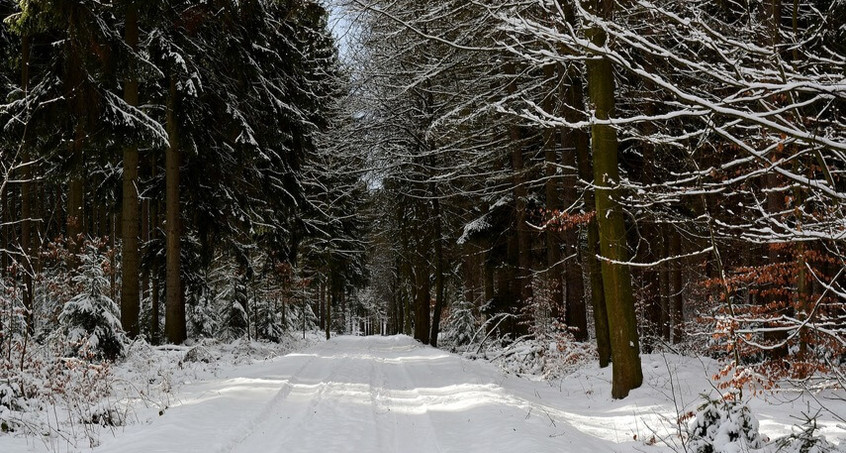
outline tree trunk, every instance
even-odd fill
[[[587,323],[587,312],[585,303],[584,284],[581,266],[579,264],[579,231],[575,226],[563,231],[563,237],[565,256],[564,270],[566,286],[565,300],[566,304],[566,313],[565,320],[566,324],[577,341],[584,341],[588,340]],[[564,148],[562,159],[562,163],[565,169],[563,181],[563,206],[570,206],[576,203],[578,199],[578,194],[576,188],[578,181],[576,176],[578,147],[582,147],[587,155],[588,141],[583,131],[575,130],[566,131],[562,131],[562,144]],[[577,87],[570,86],[571,91]]]
[[[594,323],[599,364],[601,368],[607,367],[611,359],[611,349],[604,289],[601,270],[601,265],[598,259],[599,245],[599,237],[597,220],[595,215],[587,224],[587,234],[586,255],[583,260],[588,270],[590,284]],[[594,177],[590,152],[590,143],[588,134],[583,130],[573,130],[571,133],[576,156],[579,176],[583,181],[592,182]],[[574,74],[567,82],[568,89],[566,97],[569,107],[566,114],[569,121],[579,121],[579,112],[584,111],[583,87],[580,74]],[[586,187],[584,193],[585,210],[595,210],[595,195],[592,187]]]
[[[561,258],[561,234],[560,227],[553,223],[545,229],[546,251],[546,275],[548,302],[552,319],[563,321],[562,310],[564,308],[562,270],[559,262]],[[556,150],[557,128],[548,127],[543,130],[545,177],[546,217],[550,219],[555,215],[560,213],[561,205],[559,194],[561,181],[558,156]],[[544,111],[551,115],[555,114],[553,102],[554,97],[551,92],[544,100]],[[555,66],[550,64],[544,66],[544,78],[550,82],[555,74]],[[563,152],[566,153],[566,147]]]
[[[6,277],[8,267],[10,263],[9,258],[9,253],[4,250],[12,250],[12,234],[13,230],[11,227],[12,219],[11,212],[13,205],[10,189],[7,183],[2,185],[2,193],[0,193],[0,197],[2,197],[2,207],[3,211],[2,218],[2,242],[0,245],[4,251],[0,255],[2,255],[0,262],[2,269],[0,269],[0,276]],[[7,181],[15,176],[10,172],[4,175]]]
[[[418,259],[413,270],[415,283],[414,338],[424,344],[429,344],[430,322],[430,299],[431,301],[429,263],[422,254]]]
[[[84,189],[82,176],[83,168],[82,147],[85,133],[83,124],[81,119],[77,120],[75,137],[71,144],[71,178],[69,182],[67,216],[67,226],[68,238],[70,242],[70,249],[73,253],[79,251],[82,239],[81,235],[84,230],[83,201],[84,197]]]
[[[342,283],[338,291],[338,295],[340,303],[340,324],[341,328],[340,333],[343,334],[349,334],[351,329],[349,327],[350,316],[349,316],[346,303],[347,299],[346,294],[346,284],[342,279]]]
[[[398,278],[396,285],[395,291],[396,315],[396,334],[405,334],[405,315],[404,286]]]
[[[68,67],[66,92],[69,100],[73,102],[72,107],[76,116],[74,137],[70,144],[70,179],[68,184],[67,207],[67,232],[69,243],[69,248],[74,254],[78,251],[82,239],[81,235],[84,230],[84,216],[83,205],[84,197],[83,174],[83,148],[85,136],[85,112],[87,107],[83,97],[81,68],[82,64],[78,49],[71,42],[69,51],[70,55],[70,61]]]
[[[660,288],[659,273],[657,269],[653,268],[643,268],[640,273],[640,288],[642,313],[645,319],[642,320],[644,327],[643,331],[644,335],[641,346],[645,353],[652,353],[658,343],[662,335],[662,312]],[[648,252],[643,252],[638,259],[639,262],[655,262],[655,255]],[[645,232],[650,226],[645,225],[643,229]],[[646,234],[654,240],[656,237]]]
[[[332,304],[335,298],[335,280],[334,273],[330,271],[330,278],[327,297],[326,298],[326,304],[324,312],[325,314],[325,336],[326,340],[329,340],[331,335],[331,326]]]
[[[325,321],[324,308],[325,304],[324,300],[325,294],[325,286],[321,278],[318,279],[317,294],[318,298],[317,305],[317,313],[316,311],[317,319],[318,329],[323,330]]]
[[[508,127],[509,133],[513,179],[513,186],[514,206],[517,240],[517,270],[515,283],[519,299],[517,308],[521,308],[532,299],[531,260],[531,240],[529,226],[526,221],[527,211],[528,191],[525,180],[524,169],[524,159],[519,127],[512,121]],[[515,69],[513,63],[509,62],[504,65],[505,74],[510,77],[506,90],[512,96],[516,91]],[[525,328],[517,327],[515,334],[526,333]]]
[[[159,322],[160,314],[160,269],[158,265],[158,261],[154,259],[151,268],[151,324],[150,329],[151,341],[158,343],[160,339],[160,326]],[[159,200],[151,200],[150,205],[151,226],[150,237],[151,241],[157,240],[160,226],[159,211],[160,213],[159,205],[160,206]],[[152,173],[154,177],[156,173],[156,166],[155,157],[152,157]]]
[[[600,252],[603,259],[601,265],[608,317],[613,365],[612,378],[612,398],[625,398],[631,389],[639,387],[643,379],[639,353],[639,343],[629,268],[619,263],[628,261],[626,231],[622,210],[618,203],[618,185],[620,181],[618,169],[618,146],[615,128],[608,125],[596,124],[592,126],[592,148],[594,168],[596,215],[599,231]],[[602,121],[611,118],[614,111],[614,82],[611,62],[606,58],[595,58],[587,61],[589,94],[595,109],[595,116]],[[601,28],[590,28],[586,34],[596,46],[605,46],[606,37]],[[595,0],[594,10],[604,17],[609,17],[614,2],[606,0]]]
[[[386,318],[387,330],[396,333],[397,317],[397,306],[396,287],[392,287],[390,294],[390,298],[388,302],[387,316]]]
[[[414,313],[412,291],[408,288],[403,292],[403,296],[402,303],[403,301],[404,323],[404,329],[403,333],[406,335],[413,336],[413,321]]]
[[[140,309],[139,286],[139,198],[137,189],[139,157],[137,144],[124,148],[123,154],[122,217],[122,243],[121,266],[122,270],[121,291],[121,321],[124,329],[131,339],[139,334],[139,313]],[[125,42],[133,50],[137,49],[138,39],[138,17],[136,5],[132,4],[127,8],[126,17]],[[138,106],[138,80],[131,68],[128,77],[125,81],[124,90],[124,98],[129,106]]]
[[[435,223],[434,231],[435,251],[435,271],[436,301],[432,318],[429,340],[431,346],[437,347],[437,342],[440,326],[440,320],[443,309],[446,305],[445,296],[444,271],[444,264],[442,232],[442,220],[439,199],[433,198],[433,220]]]
[[[668,342],[671,340],[671,329],[673,324],[671,312],[672,308],[670,303],[671,299],[669,282],[670,278],[670,262],[660,263],[658,272],[659,292],[659,297],[661,310],[660,327],[661,337]],[[670,240],[669,237],[672,232],[669,226],[664,225],[661,228],[663,239],[660,244],[660,256],[665,257],[673,256],[669,244]]]
[[[479,311],[485,316],[486,310],[482,310],[482,307],[490,307],[496,294],[495,289],[495,267],[490,256],[491,252],[488,250],[483,253],[485,254],[482,259],[483,273],[483,300]],[[483,322],[485,321],[484,316],[481,320]]]
[[[166,178],[166,308],[165,331],[168,341],[175,344],[181,344],[186,338],[186,323],[184,299],[182,290],[180,262],[180,202],[179,198],[180,156],[178,130],[175,110],[177,93],[176,85],[177,81],[175,75],[170,75],[169,90],[167,101],[167,129],[169,141],[166,156],[165,168]]]
[[[673,343],[678,344],[683,340],[684,332],[683,294],[684,292],[682,274],[682,262],[676,262],[670,270],[670,295],[672,303]],[[676,231],[671,231],[669,235],[669,256],[679,256],[681,253],[681,239],[680,234]]]
[[[109,223],[108,245],[111,250],[116,250],[116,237],[118,236],[121,222],[121,214],[110,214],[108,215]],[[117,301],[118,290],[117,289],[117,255],[112,253],[109,259],[111,268],[109,273],[110,289],[110,297],[113,301]]]
[[[139,256],[143,259],[150,243],[150,199],[141,199],[141,205],[140,216],[141,220],[140,227],[140,233]],[[150,275],[149,268],[145,268],[141,265],[140,286],[140,299],[142,302],[149,299],[150,283]]]
[[[34,298],[33,275],[34,269],[33,265],[32,228],[32,222],[33,212],[32,207],[33,171],[27,144],[27,137],[24,136],[21,143],[23,160],[23,165],[20,169],[21,193],[21,230],[20,245],[22,256],[21,262],[24,263],[24,280],[23,303],[26,310],[27,328],[29,333],[34,333]],[[25,96],[28,92],[29,80],[29,67],[31,44],[30,37],[24,33],[22,37],[21,60],[21,83]]]

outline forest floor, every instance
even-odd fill
[[[590,365],[552,383],[518,376],[484,360],[471,360],[420,344],[405,336],[385,337],[338,337],[283,356],[214,366],[213,372],[189,380],[184,372],[167,406],[134,404],[132,422],[101,432],[93,449],[79,448],[0,434],[0,452],[35,451],[89,451],[99,453],[197,452],[244,453],[365,451],[370,452],[583,452],[684,451],[679,435],[678,415],[694,410],[703,401],[699,394],[717,394],[707,379],[716,363],[674,355],[644,355],[644,385],[622,401],[610,399],[610,370]],[[846,447],[846,426],[836,418],[846,416],[846,404],[841,395],[822,393],[809,398],[807,392],[785,390],[752,396],[748,403],[760,423],[760,432],[771,439],[790,433],[801,413],[825,405],[818,418],[819,433],[841,449]],[[760,451],[776,451],[774,444]]]

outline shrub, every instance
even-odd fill
[[[836,446],[827,441],[826,437],[816,434],[818,429],[817,422],[818,413],[814,415],[803,414],[805,418],[801,424],[797,425],[798,431],[777,440],[778,452],[787,453],[834,453],[838,451]]]
[[[697,453],[728,453],[737,451],[741,448],[759,448],[763,447],[764,442],[759,432],[759,425],[757,420],[746,405],[740,402],[734,393],[718,399],[712,399],[704,395],[706,402],[700,406],[689,426],[688,430],[690,437],[687,450]]]
[[[57,340],[65,344],[66,353],[84,357],[92,356],[96,358],[112,360],[123,354],[125,346],[128,342],[120,323],[118,305],[105,294],[110,283],[106,276],[106,267],[110,265],[108,258],[104,255],[96,242],[86,241],[83,245],[83,251],[78,257],[80,261],[79,272],[72,280],[81,286],[82,291],[65,303],[59,316],[60,331],[61,335]]]

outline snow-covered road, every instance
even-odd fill
[[[580,430],[569,426],[567,414],[543,393],[562,394],[542,383],[504,377],[496,368],[485,362],[469,361],[434,348],[422,346],[406,336],[389,337],[340,337],[300,352],[237,370],[240,375],[184,386],[177,401],[162,415],[145,425],[128,426],[112,438],[105,435],[97,453],[203,452],[271,453],[276,452],[496,452],[500,451],[561,452],[631,451],[621,446],[586,433],[591,417]],[[596,419],[600,424],[613,423],[613,417]],[[594,426],[607,433],[614,426]]]
[[[552,384],[505,374],[498,368],[484,360],[473,361],[423,345],[405,336],[386,337],[340,337],[292,354],[250,364],[222,364],[214,371],[218,377],[203,376],[196,382],[181,383],[169,407],[158,417],[154,407],[135,413],[132,424],[99,435],[100,445],[89,453],[195,453],[476,452],[656,452],[680,451],[678,415],[695,409],[712,386],[706,377],[714,372],[703,369],[700,359],[669,355],[644,355],[644,385],[622,401],[610,399],[610,369],[591,364]],[[788,391],[750,400],[752,411],[760,420],[763,434],[772,439],[790,433],[796,415],[807,409],[807,402]],[[826,412],[819,420],[820,432],[842,447],[846,430]],[[187,368],[177,375],[191,375]]]

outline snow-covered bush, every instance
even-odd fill
[[[310,305],[306,304],[304,309],[301,302],[298,302],[298,305],[289,307],[286,313],[286,327],[289,332],[294,332],[303,330],[305,323],[305,330],[309,331],[317,329],[317,317],[314,313]]]
[[[122,409],[111,402],[107,400],[90,407],[85,415],[81,419],[82,423],[95,425],[116,427],[125,425],[126,419],[126,414]]]
[[[577,341],[572,333],[564,326],[559,326],[558,332],[555,336],[555,347],[556,351],[548,355],[546,367],[546,375],[552,377],[562,377],[575,371],[583,367],[587,364],[596,361],[598,357],[595,344],[591,342],[581,342]]]
[[[778,439],[775,443],[778,447],[778,452],[783,453],[834,453],[839,451],[837,447],[829,442],[823,435],[817,435],[818,428],[817,423],[817,414],[812,416],[808,414],[804,414],[806,419],[798,427],[798,431]]]
[[[706,402],[699,407],[688,427],[689,439],[687,451],[697,453],[733,453],[763,447],[764,441],[759,432],[759,423],[747,406],[739,401],[736,395],[731,394],[726,397],[713,399],[703,394]]]
[[[20,383],[17,378],[20,362],[16,363],[15,359],[25,350],[25,345],[28,340],[27,335],[27,313],[22,300],[21,287],[12,278],[2,278],[0,282],[0,422],[3,426],[2,431],[14,429],[9,419],[11,411],[23,410],[26,403]]]
[[[195,363],[199,362],[206,363],[212,363],[215,359],[213,355],[205,345],[201,344],[193,347],[186,352],[183,358],[183,362]]]
[[[291,317],[295,315],[293,308],[284,308],[274,301],[263,299],[256,299],[254,302],[254,319],[256,338],[275,342],[279,342],[287,328],[286,324],[291,321]],[[285,314],[288,319],[283,319],[283,309]]]
[[[105,268],[110,262],[96,242],[86,241],[83,245],[83,252],[78,255],[79,262],[79,273],[73,277],[73,281],[81,286],[82,291],[65,303],[59,316],[59,325],[58,336],[54,335],[54,340],[63,343],[67,354],[75,354],[81,357],[91,356],[102,359],[113,359],[123,354],[127,340],[120,323],[118,305],[105,294],[110,283],[106,276]]]
[[[560,330],[558,334],[552,338],[542,338],[522,337],[503,346],[501,343],[492,343],[492,347],[486,349],[485,356],[508,372],[542,377],[547,380],[562,378],[584,366],[596,358],[595,345],[575,341],[570,333],[565,330]]]
[[[226,320],[224,329],[227,333],[222,337],[231,339],[247,335],[248,333],[249,322],[248,314],[244,305],[241,301],[235,300],[224,308]]]
[[[241,337],[248,334],[250,318],[247,307],[251,307],[253,300],[248,288],[248,283],[243,275],[233,276],[233,285],[231,293],[221,301],[222,315],[223,321],[222,325],[223,337],[232,339]]]
[[[296,330],[302,329],[304,323],[306,330],[314,330],[318,328],[318,322],[319,320],[317,316],[314,312],[310,304],[306,303],[304,307],[301,306],[297,312],[297,317],[295,325],[293,328]],[[303,321],[303,315],[305,318],[305,324]]]
[[[203,295],[196,304],[188,305],[186,315],[188,326],[188,333],[191,338],[214,338],[220,328],[220,324],[218,312],[215,309],[214,303]]]
[[[8,343],[8,348],[0,358],[0,432],[17,431],[21,425],[21,421],[25,419],[25,414],[40,409],[42,405],[37,396],[43,394],[44,383],[51,377],[50,373],[44,372],[45,364],[40,360],[35,359],[32,348],[25,344],[23,337],[19,337]]]
[[[112,391],[113,377],[109,362],[99,362],[77,357],[65,357],[65,344],[57,343],[46,345],[17,343],[11,354],[0,359],[0,427],[1,431],[19,431],[26,434],[55,435],[65,438],[81,435],[88,436],[88,440],[92,442],[94,434],[86,427],[80,432],[74,431],[73,426],[78,423],[89,424],[93,423],[114,425],[118,423],[118,410],[115,401],[109,399]],[[70,433],[63,430],[62,424],[70,425]]]
[[[2,278],[0,281],[0,343],[0,352],[9,346],[9,342],[16,336],[24,334],[27,327],[27,322],[26,309],[23,302],[22,285],[11,278]]]
[[[204,338],[215,338],[219,335],[228,333],[227,329],[228,313],[223,307],[230,307],[238,279],[232,277],[236,269],[232,262],[221,258],[215,258],[211,266],[206,266],[203,271],[193,277],[193,284],[187,288],[186,301],[186,318],[188,326],[188,336],[195,339]]]
[[[506,344],[499,356],[493,359],[509,372],[539,376],[549,380],[561,378],[573,372],[596,358],[596,349],[594,343],[577,341],[572,331],[560,320],[565,310],[556,290],[557,282],[545,279],[539,279],[533,283],[533,297],[521,310],[521,323],[526,324],[529,335],[519,338],[511,344]]]
[[[77,358],[60,359],[53,363],[51,371],[50,388],[51,394],[45,395],[44,400],[53,405],[67,408],[71,418],[81,423],[114,426],[122,425],[124,419],[114,401],[109,399],[112,393],[114,375],[109,361],[100,363]]]
[[[548,279],[539,279],[533,282],[532,297],[521,309],[521,324],[527,325],[529,334],[538,339],[552,339],[559,333],[561,327],[560,318],[564,314],[564,309],[561,298],[556,296],[559,283]]]
[[[474,340],[478,327],[477,319],[473,311],[473,305],[463,299],[459,299],[453,305],[442,332],[444,340],[444,344],[450,344],[454,352],[459,347],[468,345]]]
[[[29,402],[24,394],[24,390],[21,384],[18,371],[9,360],[4,357],[0,362],[0,432],[14,431],[17,427],[17,414],[22,412],[28,410]]]

